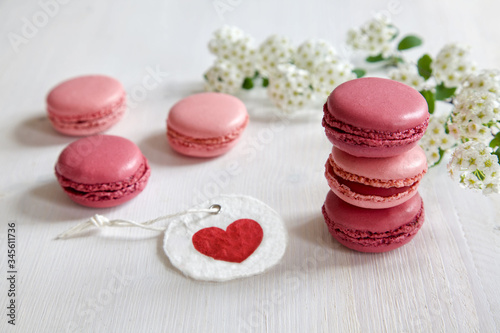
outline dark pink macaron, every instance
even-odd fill
[[[422,199],[418,193],[404,203],[394,207],[383,209],[370,209],[354,206],[342,200],[330,190],[322,208],[324,219],[332,236],[342,244],[351,249],[362,252],[386,252],[400,247],[406,244],[414,238],[424,221],[424,208]]]
[[[63,82],[58,85],[51,90],[47,97],[47,110],[48,116],[54,128],[61,133],[74,136],[84,136],[96,134],[105,131],[117,123],[123,116],[126,109],[126,93],[121,83],[117,79],[102,75],[90,75],[73,78]]]
[[[85,206],[98,208],[105,207],[113,207],[128,201],[135,197],[146,187],[150,174],[150,168],[147,160],[136,145],[129,140],[121,137],[108,135],[96,135],[77,140],[66,147],[60,155],[55,167],[56,176],[65,193],[75,202]]]
[[[339,85],[330,95],[324,105],[323,125],[328,139],[340,149],[352,155],[362,157],[386,157],[398,155],[414,147],[423,135],[428,125],[429,115],[426,101],[418,91],[402,83],[387,79],[369,77],[352,80]]]

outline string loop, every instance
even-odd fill
[[[152,226],[154,223],[187,214],[199,213],[218,214],[221,210],[221,206],[217,204],[212,204],[208,209],[193,209],[169,215],[161,216],[157,218],[140,223],[129,220],[119,219],[111,220],[104,216],[97,214],[93,216],[88,220],[79,224],[60,234],[55,239],[66,239],[92,226],[99,228],[106,227],[137,227],[149,230],[158,231],[162,231],[166,230],[167,226],[160,227]]]

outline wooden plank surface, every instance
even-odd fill
[[[500,6],[499,1],[306,1],[112,1],[40,1],[5,1],[0,3],[0,128],[1,164],[0,209],[4,223],[0,231],[1,297],[0,332],[389,332],[498,332],[500,328],[500,200],[499,195],[487,197],[461,189],[448,178],[444,165],[430,170],[419,189],[426,207],[426,222],[418,235],[409,245],[386,254],[363,254],[347,250],[330,238],[321,215],[321,206],[328,190],[322,171],[331,146],[321,128],[321,107],[310,117],[285,121],[266,115],[271,105],[257,93],[242,96],[251,114],[251,122],[240,143],[233,151],[219,158],[201,161],[179,156],[168,147],[165,136],[165,121],[169,108],[179,99],[202,89],[202,75],[214,59],[206,47],[212,32],[223,24],[237,25],[261,41],[273,32],[290,36],[296,45],[313,36],[327,39],[341,51],[347,29],[362,24],[376,12],[396,8],[390,15],[403,34],[415,33],[425,38],[424,46],[409,53],[411,58],[426,52],[434,55],[445,43],[459,41],[470,45],[479,68],[500,68],[500,30],[496,21]],[[96,210],[75,206],[60,189],[52,171],[59,152],[74,139],[54,133],[45,115],[44,99],[49,89],[60,81],[79,74],[104,73],[119,78],[131,93],[151,71],[161,72],[156,86],[128,112],[125,118],[107,133],[124,136],[137,143],[152,165],[152,176],[145,192],[126,205],[98,211],[109,217],[141,221],[188,208],[202,197],[226,193],[249,194],[267,203],[283,216],[289,233],[289,246],[281,264],[263,275],[224,283],[202,283],[185,277],[170,264],[162,251],[162,236],[158,233],[131,229],[103,230],[62,242],[54,240],[57,234],[95,214]],[[17,223],[17,326],[7,325],[6,241],[8,221]],[[241,172],[214,190],[208,184],[215,182],[233,160],[242,164]],[[22,34],[26,24],[37,20],[39,26],[16,48],[9,42],[9,33]],[[229,10],[220,14],[216,8],[223,2]],[[263,131],[271,136],[263,141]]]

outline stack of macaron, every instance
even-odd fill
[[[333,145],[325,167],[325,176],[331,189],[328,194],[322,209],[325,221],[332,236],[346,247],[363,252],[386,252],[406,244],[416,235],[424,220],[424,204],[417,190],[421,179],[427,170],[426,156],[418,144],[428,125],[429,115],[426,101],[418,91],[399,82],[380,78],[360,78],[341,84],[329,96],[324,106],[323,126],[327,137]]]

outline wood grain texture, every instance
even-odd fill
[[[342,47],[347,29],[361,24],[375,12],[391,8],[391,1],[287,1],[234,1],[232,9],[219,16],[212,1],[68,1],[15,52],[8,40],[9,33],[22,34],[24,18],[30,21],[43,10],[39,2],[0,2],[0,137],[1,159],[0,209],[4,222],[16,221],[18,234],[18,315],[16,328],[8,326],[2,311],[0,332],[408,332],[498,332],[500,328],[500,265],[500,196],[487,197],[461,189],[447,177],[444,165],[430,170],[419,188],[426,207],[426,221],[419,234],[406,247],[384,254],[355,253],[339,245],[329,235],[320,210],[328,188],[322,172],[331,147],[321,127],[321,105],[314,116],[290,120],[272,116],[270,102],[259,92],[242,95],[251,115],[251,122],[238,147],[217,159],[201,160],[178,156],[167,145],[164,126],[168,110],[179,99],[202,89],[202,74],[214,60],[206,46],[212,32],[223,24],[236,24],[260,41],[272,33],[288,34],[297,45],[310,36],[329,39],[344,56],[351,56]],[[67,241],[54,241],[56,235],[97,212],[74,204],[61,191],[52,171],[59,152],[74,139],[54,133],[46,117],[44,99],[49,89],[60,81],[79,74],[104,73],[120,79],[131,95],[151,71],[169,73],[159,77],[157,87],[138,99],[122,121],[107,133],[124,136],[137,143],[152,165],[152,176],[144,193],[121,207],[99,210],[103,216],[141,221],[188,208],[206,197],[224,193],[238,193],[255,196],[282,214],[289,232],[289,246],[282,262],[264,275],[223,283],[204,283],[185,278],[168,261],[162,250],[162,236],[151,231],[128,229],[94,231]],[[500,32],[495,22],[500,6],[499,1],[400,1],[392,18],[403,34],[416,33],[424,38],[424,46],[408,53],[416,58],[425,51],[434,54],[447,42],[458,41],[469,44],[480,68],[500,68]],[[6,264],[6,227],[0,228],[0,266],[4,275]],[[6,303],[6,280],[2,277],[0,287],[2,309]],[[238,166],[236,175],[227,176],[236,161]]]

